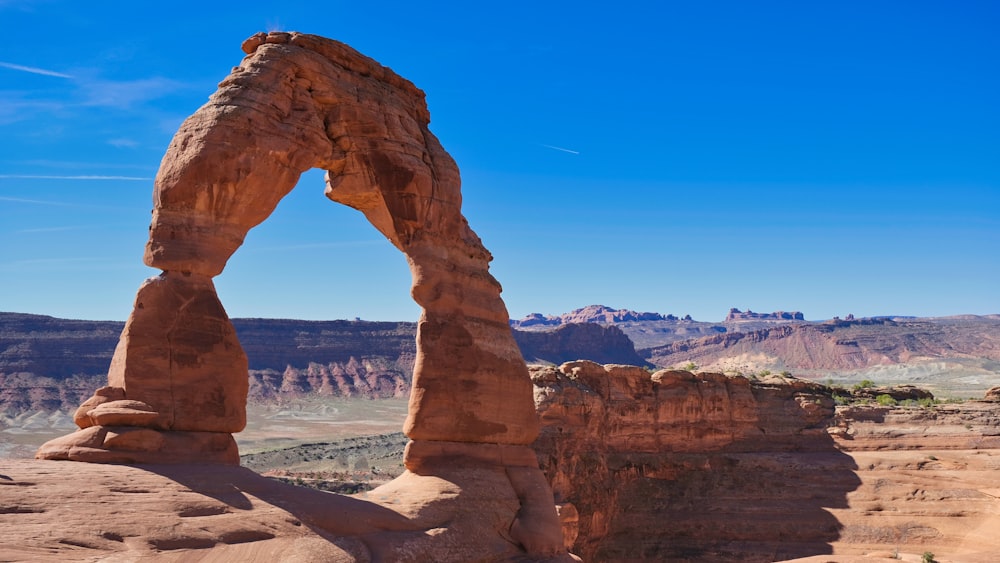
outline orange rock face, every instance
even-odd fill
[[[1000,492],[995,484],[1000,458],[1000,408],[988,401],[970,401],[960,404],[879,406],[875,401],[834,407],[831,389],[805,380],[772,376],[757,380],[715,374],[665,370],[651,374],[639,367],[571,362],[558,367],[531,368],[544,429],[534,446],[554,491],[566,545],[586,560],[603,561],[767,562],[793,559],[818,563],[866,561],[874,559],[920,561],[922,553],[933,552],[940,561],[994,562],[1000,550]],[[907,387],[881,391],[914,395]]]
[[[571,362],[556,368],[531,368],[543,430],[534,446],[554,492],[568,547],[587,561],[774,561],[832,551],[831,543],[838,538],[837,523],[824,507],[839,506],[858,483],[852,458],[838,451],[825,429],[834,412],[833,400],[819,392],[823,387],[803,380],[774,378],[756,382],[720,374],[662,370],[652,374],[639,367]]]
[[[410,471],[383,498],[403,496],[418,504],[441,499],[414,499],[410,486],[475,461],[512,502],[470,521],[504,532],[491,540],[540,558],[566,555],[551,493],[529,448],[539,429],[528,370],[512,335],[499,284],[488,271],[491,256],[462,215],[458,167],[428,128],[429,118],[423,92],[385,67],[338,42],[299,33],[257,34],[242,44],[247,55],[204,106],[184,122],[170,144],[155,181],[153,214],[144,262],[164,272],[141,287],[111,364],[108,385],[84,403],[75,417],[81,431],[42,445],[38,458],[121,463],[237,462],[230,433],[243,429],[248,382],[246,357],[212,283],[252,228],[266,219],[307,169],[327,170],[327,198],[357,209],[406,256],[412,272],[412,297],[422,307],[406,432],[414,441],[405,461]],[[467,542],[476,534],[452,533]]]
[[[424,308],[418,331],[418,351],[407,432],[413,439],[530,444],[538,430],[531,402],[531,388],[525,365],[510,332],[498,282],[488,273],[490,255],[462,216],[459,169],[428,128],[429,116],[422,92],[392,71],[338,43],[309,35],[276,33],[250,40],[243,47],[251,53],[220,86],[209,102],[183,124],[168,149],[156,181],[155,208],[144,262],[164,270],[216,276],[250,229],[264,220],[296,183],[301,173],[313,167],[328,170],[326,197],[359,210],[409,259],[413,279],[412,296]]]
[[[423,309],[417,336],[417,354],[406,433],[413,439],[485,443],[529,444],[539,431],[526,367],[510,331],[499,284],[487,271],[491,257],[462,215],[459,169],[428,128],[429,116],[422,92],[392,71],[337,42],[297,33],[258,34],[243,44],[248,55],[204,106],[184,122],[168,148],[155,182],[154,210],[144,262],[165,272],[142,286],[112,363],[109,386],[124,389],[124,397],[144,404],[131,419],[142,426],[166,430],[233,432],[243,428],[247,363],[210,279],[220,273],[249,230],[266,219],[304,171],[316,167],[328,170],[326,197],[359,210],[409,259],[413,279],[412,296]]]

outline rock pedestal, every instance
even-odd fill
[[[253,36],[242,45],[247,56],[222,83],[209,102],[183,123],[167,150],[155,181],[153,214],[144,262],[164,273],[141,286],[109,371],[109,385],[85,403],[76,419],[82,430],[42,446],[38,458],[103,462],[238,462],[230,433],[244,428],[248,364],[212,283],[249,230],[266,219],[304,171],[316,167],[327,171],[326,197],[361,211],[384,236],[407,256],[413,277],[412,296],[422,309],[409,414],[404,430],[414,441],[405,458],[411,474],[429,478],[467,461],[491,467],[501,487],[509,488],[512,513],[492,515],[509,523],[509,542],[538,557],[565,553],[551,494],[527,445],[539,434],[529,375],[511,332],[499,284],[489,272],[490,255],[462,215],[459,168],[428,129],[430,119],[422,91],[387,68],[340,43],[312,35],[278,32]],[[408,477],[393,487],[397,497],[418,481]]]

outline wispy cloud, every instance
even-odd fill
[[[542,147],[548,148],[553,150],[560,151],[571,154],[575,155],[579,155],[581,152],[577,151],[557,146],[550,145],[546,144],[541,144]]]
[[[80,205],[71,203],[46,200],[40,200],[25,198],[18,198],[14,197],[0,196],[0,201],[4,201],[14,203],[37,205],[57,206],[62,207],[77,207]]]
[[[0,125],[8,124],[17,122],[40,113],[46,113],[58,115],[66,108],[66,103],[50,100],[39,100],[31,99],[27,94],[19,92],[0,92]]]
[[[72,75],[35,67],[5,62],[0,62],[0,68],[53,76],[66,79],[66,86],[55,89],[22,91],[9,88],[14,84],[3,83],[4,87],[0,87],[0,125],[28,120],[46,114],[63,119],[74,116],[81,110],[92,113],[95,108],[123,111],[135,111],[151,101],[175,94],[191,86],[169,78],[155,77],[126,80],[113,80],[101,78],[99,69],[76,69]]]
[[[126,207],[70,202],[51,200],[44,200],[27,198],[0,196],[0,202],[6,202],[18,204],[50,206],[59,207],[96,210],[117,211],[127,211],[132,212],[135,210]]]
[[[105,257],[75,257],[36,258],[0,263],[0,272],[22,272],[26,270],[47,271],[62,271],[70,268],[73,272],[86,271],[96,271],[119,270],[135,268],[134,264]]]
[[[345,248],[369,246],[383,244],[387,244],[385,240],[360,240],[358,241],[350,241],[319,243],[310,243],[283,245],[279,245],[262,247],[249,247],[243,250],[258,251],[265,251],[269,252],[276,251],[304,250],[309,249],[336,248]]]
[[[58,227],[49,227],[25,229],[16,230],[14,233],[19,234],[33,234],[55,232],[59,232],[89,229],[93,227],[87,226],[62,226]]]
[[[132,139],[124,138],[117,138],[113,139],[109,139],[107,142],[108,144],[117,148],[135,148],[139,146],[139,142]]]
[[[34,74],[61,78],[68,79],[73,79],[74,77],[70,75],[50,70],[40,68],[21,65],[0,61],[0,67]]]
[[[158,162],[142,164],[130,163],[113,163],[93,161],[52,160],[39,159],[32,159],[28,160],[16,160],[2,161],[0,164],[13,165],[19,167],[40,167],[54,169],[69,169],[73,170],[88,169],[124,169],[155,170]]]
[[[24,175],[14,174],[12,175],[0,175],[0,179],[31,179],[54,180],[83,180],[87,181],[98,180],[110,181],[108,180],[123,181],[151,181],[154,179],[150,177],[116,176],[100,175]]]
[[[176,81],[160,77],[121,81],[87,78],[79,80],[79,85],[83,96],[82,105],[90,106],[124,108],[130,108],[135,105],[167,95],[181,88],[182,84]]]

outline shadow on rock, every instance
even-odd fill
[[[543,421],[543,433],[534,445],[558,504],[575,508],[561,513],[574,515],[576,523],[564,520],[564,531],[578,556],[595,561],[765,562],[832,553],[831,543],[839,538],[842,526],[827,509],[847,507],[847,495],[861,484],[852,458],[838,450],[827,431],[835,407],[825,387],[798,379],[778,377],[757,381],[717,374],[662,371],[651,374],[642,368],[574,362],[555,368],[536,368],[532,373],[536,388],[536,402]]]

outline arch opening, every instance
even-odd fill
[[[404,431],[409,437],[402,476],[372,492],[371,500],[349,503],[362,517],[346,523],[348,509],[335,507],[312,522],[333,536],[356,536],[362,558],[394,559],[395,552],[422,560],[439,559],[441,544],[457,560],[568,560],[552,493],[529,446],[539,431],[527,368],[514,341],[499,285],[489,272],[490,255],[462,215],[458,168],[430,131],[423,93],[409,82],[343,44],[315,36],[293,33],[256,34],[243,44],[247,56],[203,107],[183,123],[169,146],[155,181],[153,215],[143,262],[163,272],[142,284],[112,360],[107,385],[82,404],[73,418],[81,430],[42,445],[37,458],[105,463],[240,463],[233,434],[246,426],[247,360],[213,283],[250,230],[265,220],[308,168],[326,169],[327,198],[358,210],[405,255],[411,271],[411,296],[420,307],[416,359]],[[375,511],[384,516],[381,523],[370,520]]]
[[[182,124],[163,158],[154,186],[154,209],[143,262],[164,272],[141,286],[109,371],[109,384],[83,405],[76,421],[86,430],[117,424],[169,434],[184,442],[216,435],[214,443],[193,448],[216,460],[239,461],[230,435],[246,425],[246,358],[212,283],[251,229],[266,220],[307,169],[325,169],[326,198],[357,210],[405,256],[411,272],[411,296],[421,309],[409,412],[403,431],[416,442],[526,445],[533,441],[539,428],[526,367],[512,336],[499,284],[489,272],[490,255],[462,215],[459,168],[431,132],[423,92],[387,68],[337,42],[305,34],[275,33],[254,36],[243,44],[247,55],[204,106]],[[144,456],[124,453],[116,459],[143,461]],[[91,446],[108,437],[88,436]]]

